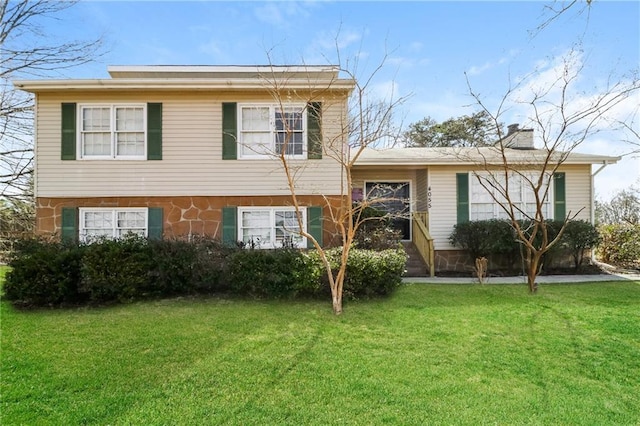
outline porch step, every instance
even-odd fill
[[[405,276],[410,277],[425,277],[429,275],[429,270],[428,265],[424,262],[415,245],[413,242],[403,242],[404,249],[408,256],[408,259],[405,267],[406,271]]]

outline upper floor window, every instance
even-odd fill
[[[289,104],[282,106],[278,105],[252,104],[239,104],[239,126],[240,158],[261,158],[272,155],[279,155],[283,153],[294,158],[306,158],[307,120],[304,105],[297,105]]]
[[[78,122],[79,130],[79,157],[85,159],[133,159],[137,160],[146,158],[146,140],[145,105],[130,104],[122,105],[80,105]]]

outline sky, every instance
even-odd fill
[[[408,96],[407,101],[396,110],[396,121],[405,126],[428,116],[439,121],[472,113],[479,108],[470,95],[470,86],[493,112],[509,87],[521,82],[514,94],[520,100],[551,83],[561,68],[563,58],[571,57],[570,70],[580,70],[572,105],[578,105],[604,90],[610,82],[627,81],[630,71],[640,68],[640,2],[593,0],[591,7],[575,6],[542,29],[537,29],[552,16],[549,6],[560,7],[561,2],[483,1],[462,2],[402,1],[305,1],[221,2],[81,1],[53,19],[43,21],[48,39],[87,39],[103,37],[105,47],[95,61],[60,73],[50,78],[108,78],[107,65],[234,65],[291,64],[356,64],[361,78],[367,77],[384,59],[384,65],[372,81],[372,93],[381,97]],[[618,164],[606,167],[596,178],[596,196],[604,200],[635,183],[640,185],[640,157],[626,156]],[[575,151],[617,156],[630,152],[634,147],[621,141],[622,135],[608,131],[604,130],[588,139]],[[625,120],[640,134],[638,111],[640,98],[639,93],[612,111],[612,120]],[[500,119],[505,124],[526,123],[532,112],[520,104],[514,104]]]

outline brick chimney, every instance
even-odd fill
[[[504,138],[504,146],[515,149],[534,149],[533,134],[533,129],[520,129],[519,124],[515,123],[507,126],[507,134]]]

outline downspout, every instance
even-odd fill
[[[594,172],[592,173],[590,178],[591,182],[590,181],[591,187],[591,198],[590,203],[591,207],[590,216],[590,221],[592,225],[595,225],[595,193],[594,180],[595,176],[601,172],[604,168],[610,164],[606,161],[603,161],[602,165]],[[590,251],[591,262],[594,263],[595,259],[595,250],[592,248]]]
[[[591,224],[595,224],[595,193],[594,180],[595,176],[601,172],[604,168],[610,164],[609,162],[603,161],[602,165],[593,173],[591,175],[591,180],[590,184],[591,188],[590,213],[590,220]]]

